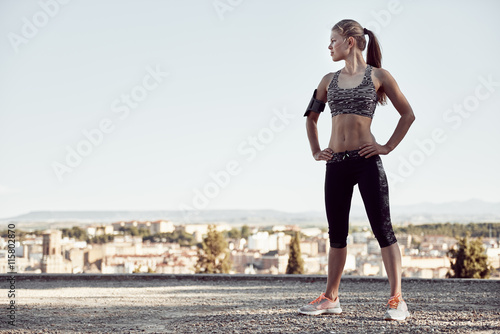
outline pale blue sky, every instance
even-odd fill
[[[189,207],[209,209],[274,209],[288,211],[324,210],[323,189],[325,163],[313,160],[306,135],[303,114],[314,89],[325,74],[343,68],[344,62],[333,63],[327,48],[332,25],[348,17],[377,32],[383,53],[382,66],[393,75],[416,113],[416,121],[402,144],[382,159],[390,178],[392,204],[453,201],[473,198],[500,202],[499,154],[496,146],[500,138],[500,69],[498,65],[500,26],[497,18],[500,6],[496,1],[263,1],[244,1],[223,12],[214,6],[228,1],[71,1],[56,8],[53,1],[45,0],[47,15],[38,1],[0,1],[0,218],[39,210],[169,210]],[[101,121],[112,127],[71,172],[57,177],[53,164],[66,165],[67,150],[86,149],[84,131],[99,128]],[[372,130],[379,143],[386,143],[399,118],[391,104],[376,109]],[[328,106],[319,121],[320,144],[327,147],[331,123]],[[214,183],[210,174],[229,168],[233,174]],[[435,148],[420,148],[418,142],[428,143],[434,131],[439,134]],[[141,101],[131,109],[120,99],[131,94]],[[156,81],[148,75],[152,71],[161,72]],[[356,191],[353,203],[361,203]]]

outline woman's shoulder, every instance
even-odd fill
[[[336,72],[330,72],[328,73],[323,76],[323,80],[329,81],[334,76]]]
[[[325,74],[322,78],[319,86],[326,89],[330,83],[335,73],[336,72],[330,72],[326,74]]]
[[[317,99],[321,100],[321,101],[325,102],[327,98],[326,98],[328,90],[328,88],[332,80],[334,73],[335,72],[329,72],[323,76],[318,86],[318,92]]]
[[[322,82],[326,89],[330,86],[331,83],[333,78],[338,71],[334,72],[330,72],[324,75],[322,79]]]
[[[374,76],[378,79],[382,81],[385,79],[392,76],[388,70],[381,67],[378,67],[372,66],[372,72]]]
[[[399,90],[396,80],[392,75],[387,69],[373,67],[373,72],[372,74],[374,78],[374,86],[375,84],[377,91],[379,87],[383,87],[386,92],[393,90]]]

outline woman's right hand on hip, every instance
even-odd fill
[[[324,160],[330,160],[333,156],[333,151],[331,148],[327,148],[325,149],[317,152],[313,154],[313,156],[317,161]]]

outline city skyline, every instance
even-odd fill
[[[107,3],[47,0],[30,3],[3,2],[0,6],[1,77],[0,82],[0,200],[0,219],[35,211],[54,210],[165,210],[272,209],[288,212],[323,211],[324,163],[312,159],[302,115],[316,86],[326,73],[340,70],[345,64],[332,62],[327,49],[331,27],[341,19],[352,18],[375,32],[382,46],[382,66],[393,75],[415,112],[416,119],[404,141],[392,152],[382,158],[389,179],[391,205],[407,205],[426,202],[439,203],[476,199],[500,203],[498,169],[500,156],[489,147],[500,139],[496,126],[500,121],[500,69],[495,67],[500,26],[495,16],[500,5],[492,0],[475,3],[382,1],[365,2],[362,11],[358,3],[306,2],[241,3],[223,7],[210,2],[166,4],[160,1]],[[387,106],[377,106],[371,130],[380,144],[388,140],[399,118],[390,101]],[[320,146],[326,147],[331,127],[329,108],[319,118]],[[353,205],[363,205],[357,188],[353,197]]]
[[[298,232],[300,237],[297,241],[301,256],[306,260],[303,274],[326,274],[329,249],[329,237],[327,228],[310,227],[302,228],[296,225],[283,224],[262,226],[242,226],[238,228],[230,224],[177,224],[164,220],[143,222],[135,221],[120,221],[109,224],[88,224],[84,226],[60,229],[56,228],[25,234],[16,244],[17,273],[71,273],[75,274],[100,272],[106,274],[146,272],[151,273],[194,273],[203,272],[205,268],[196,249],[203,243],[213,246],[213,242],[225,243],[224,251],[231,259],[226,268],[229,274],[288,274],[287,266],[288,258],[293,256],[293,235]],[[460,240],[456,237],[471,232],[476,236],[483,236],[479,240],[493,268],[499,269],[498,229],[500,224],[496,222],[493,235],[491,224],[481,224],[477,229],[460,225],[440,224],[436,227],[427,226],[402,228],[397,233],[401,250],[404,277],[444,278],[449,269],[450,257],[449,250]],[[377,239],[369,229],[352,230],[347,239],[347,260],[343,273],[366,276],[386,276]],[[209,241],[211,232],[219,233],[221,239]],[[0,273],[6,273],[7,264],[0,264]],[[498,271],[492,270],[492,277],[498,277]],[[5,238],[0,238],[0,244],[6,244]],[[7,254],[7,249],[2,249],[0,255]]]

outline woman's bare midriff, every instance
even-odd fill
[[[340,114],[332,118],[332,131],[328,147],[332,149],[335,152],[343,152],[347,150],[357,150],[362,144],[375,142],[375,139],[370,129],[372,119],[368,117],[351,114]]]

